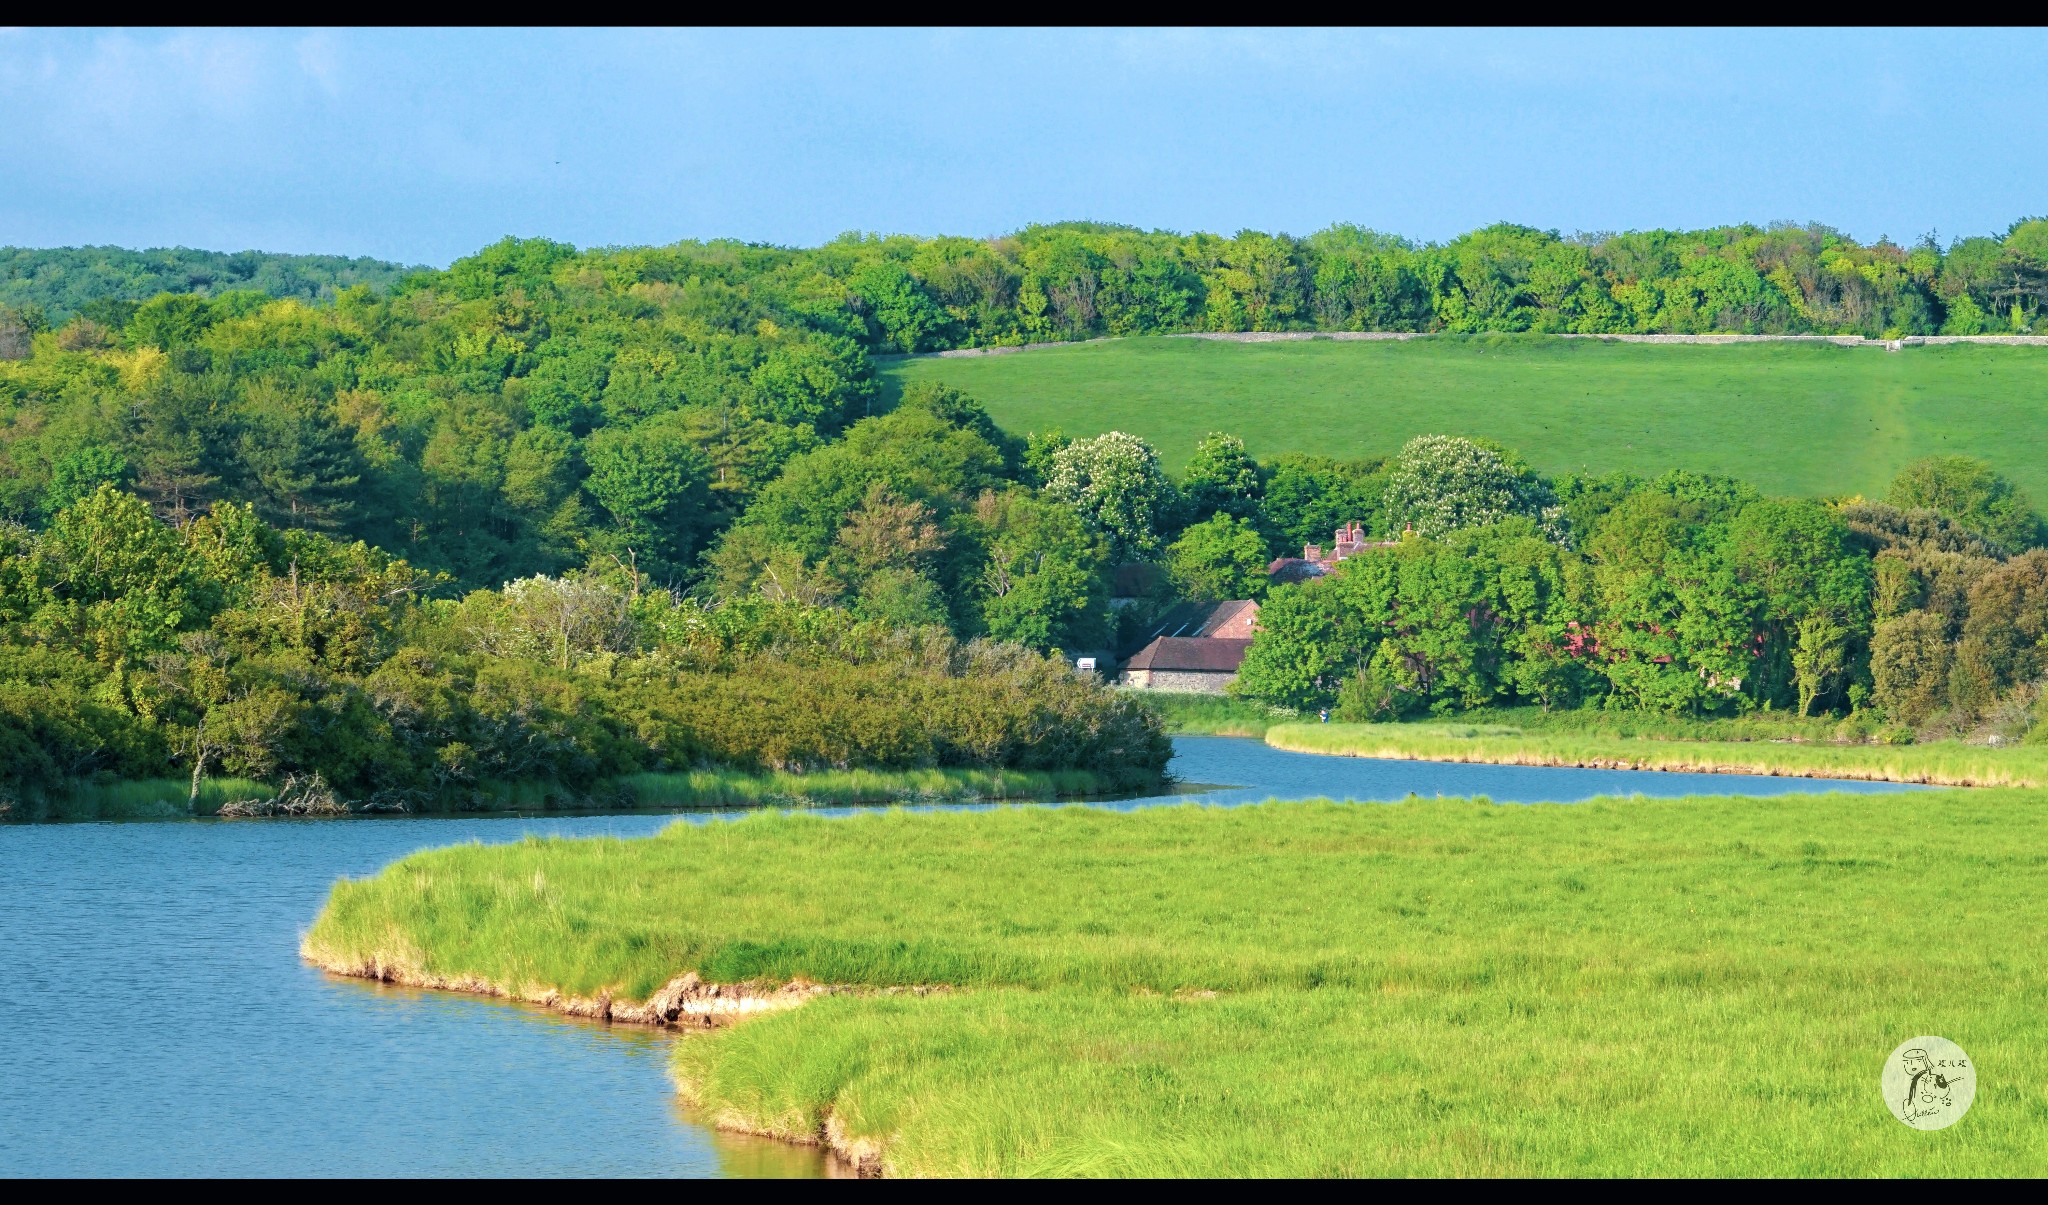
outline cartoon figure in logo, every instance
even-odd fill
[[[1930,1115],[1935,1109],[1953,1108],[1952,1089],[1964,1081],[1961,1076],[1950,1078],[1936,1071],[1928,1054],[1924,1048],[1915,1047],[1902,1052],[1900,1056],[1902,1064],[1910,1074],[1905,1100],[1902,1104],[1902,1113],[1907,1116]]]

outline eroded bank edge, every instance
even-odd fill
[[[873,987],[814,983],[800,978],[781,984],[750,982],[723,984],[706,982],[693,971],[676,975],[643,1002],[626,1001],[606,991],[594,997],[565,994],[551,987],[514,988],[477,975],[449,976],[426,972],[401,960],[341,956],[309,942],[302,943],[301,956],[309,963],[331,974],[415,988],[499,998],[531,1004],[579,1019],[674,1028],[714,1028],[763,1014],[792,1009],[819,995],[925,995],[952,990],[944,985]],[[850,1135],[828,1105],[814,1134],[722,1109],[710,1119],[721,1130],[758,1135],[796,1144],[823,1146],[861,1178],[880,1177],[886,1173],[886,1144],[882,1139]],[[702,1103],[695,1084],[678,1083],[678,1091],[694,1106]]]

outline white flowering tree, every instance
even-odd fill
[[[1044,491],[1046,496],[1073,509],[1091,529],[1107,540],[1114,562],[1152,561],[1161,551],[1160,534],[1179,504],[1176,488],[1161,467],[1156,452],[1144,439],[1114,430],[1097,437],[1074,441],[1054,455]]]
[[[1188,519],[1198,522],[1219,513],[1241,519],[1257,521],[1263,489],[1258,467],[1239,436],[1213,431],[1198,442],[1182,478],[1182,493],[1187,504]]]
[[[1439,538],[1452,531],[1492,524],[1517,515],[1539,521],[1555,540],[1563,534],[1555,496],[1543,480],[1493,449],[1469,439],[1449,436],[1420,436],[1406,443],[1390,468],[1383,501],[1396,531],[1407,526],[1424,538]]]
[[[564,669],[597,653],[626,651],[632,643],[631,599],[626,592],[589,574],[554,578],[543,575],[508,582],[500,592],[477,591],[464,601],[459,622],[475,648],[486,653],[548,662]]]

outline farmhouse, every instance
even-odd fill
[[[1121,664],[1118,684],[1139,689],[1220,693],[1234,680],[1256,629],[1257,603],[1247,599],[1212,604],[1181,604],[1170,611],[1144,633],[1144,643]]]
[[[1326,555],[1321,545],[1305,544],[1302,557],[1280,557],[1271,562],[1268,569],[1269,577],[1275,584],[1296,583],[1325,575],[1338,563],[1365,550],[1393,546],[1397,541],[1368,541],[1364,525],[1356,520],[1336,527],[1334,541]]]

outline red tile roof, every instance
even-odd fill
[[[1255,622],[1258,604],[1251,600],[1233,600],[1219,603],[1183,603],[1175,606],[1121,647],[1122,654],[1127,656],[1159,637],[1212,637],[1235,626],[1241,631],[1249,626],[1244,620]]]
[[[1236,673],[1252,640],[1245,639],[1195,637],[1159,637],[1132,656],[1123,668],[1130,670],[1146,670]]]

